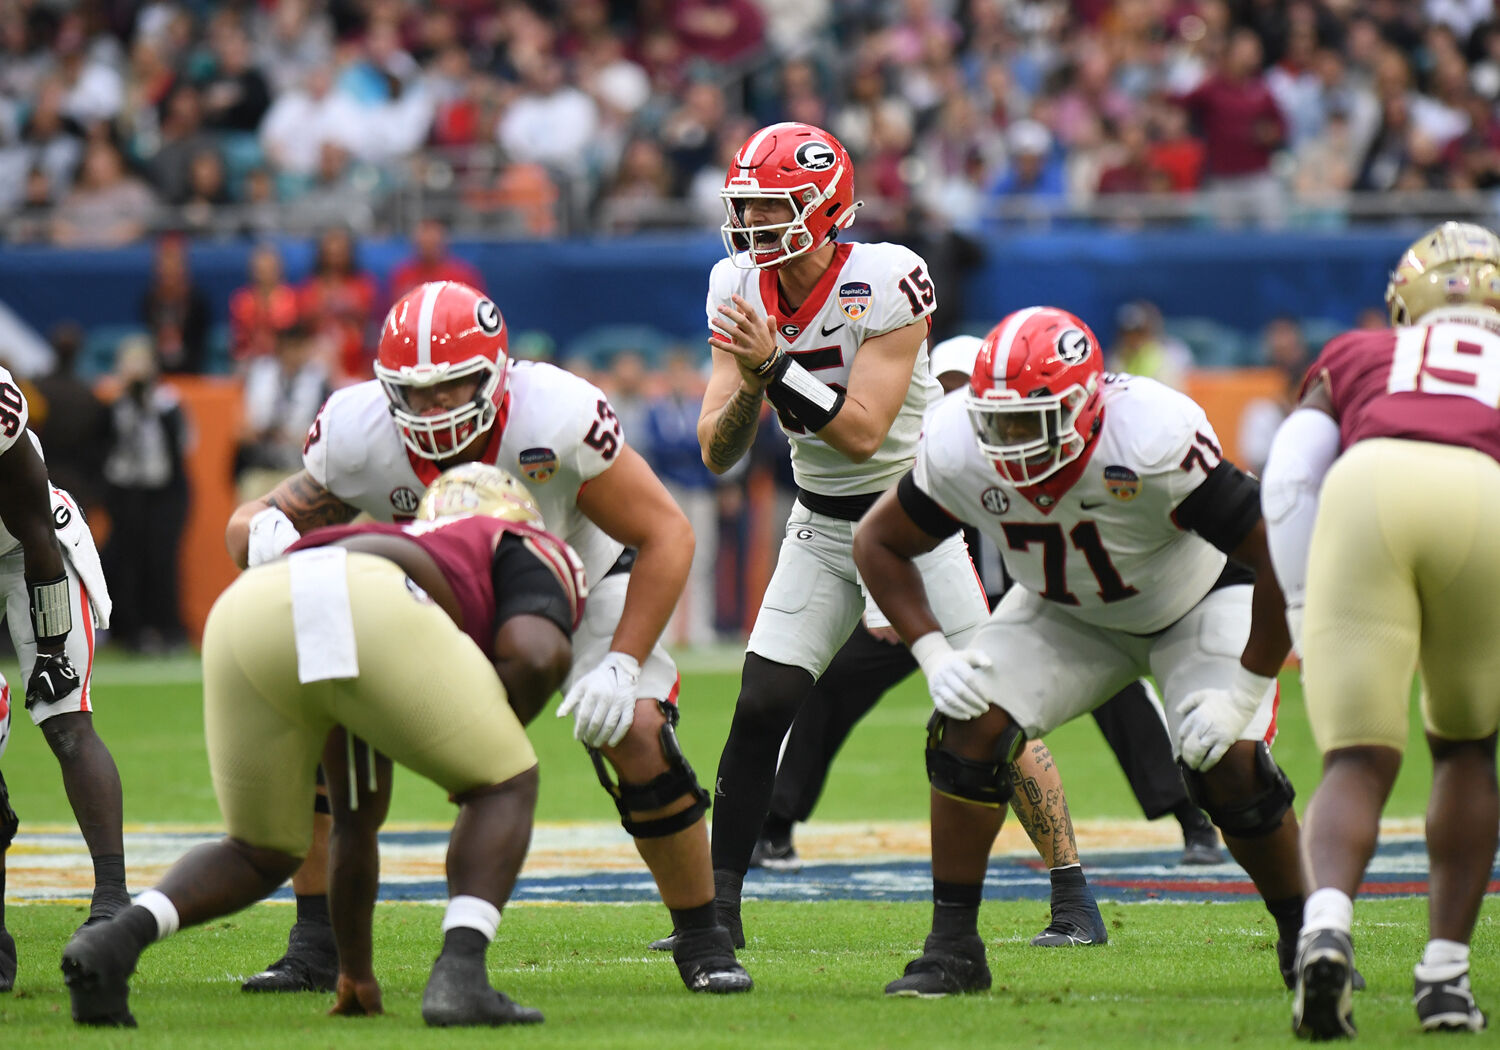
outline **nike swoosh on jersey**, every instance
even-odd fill
[[[825,338],[845,326],[845,323],[841,323],[832,327],[820,327],[821,335]]]
[[[1081,509],[1086,510],[1095,509],[1104,505],[1105,505],[1105,501],[1081,501],[1080,506]]]

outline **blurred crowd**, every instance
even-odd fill
[[[870,203],[860,223],[877,234],[917,222],[952,229],[1090,217],[1127,225],[1168,218],[1220,223],[1333,224],[1390,213],[1392,192],[1462,198],[1482,212],[1500,178],[1500,25],[1487,0],[374,0],[3,0],[0,4],[0,214],[9,240],[111,246],[166,227],[200,235],[241,236],[345,224],[358,231],[411,228],[416,215],[438,214],[470,231],[532,236],[716,224],[725,161],[755,126],[786,118],[825,126],[841,138],[858,163],[858,193]]]

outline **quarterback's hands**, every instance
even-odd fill
[[[25,705],[28,710],[39,704],[45,705],[55,703],[67,696],[80,687],[80,677],[65,652],[60,651],[53,653],[38,652],[26,689]]]
[[[1183,718],[1179,726],[1180,755],[1189,768],[1205,771],[1214,767],[1233,744],[1237,742],[1267,696],[1277,686],[1274,678],[1258,675],[1238,665],[1229,688],[1202,689],[1189,694],[1177,705],[1177,714]]]
[[[329,1015],[348,1016],[370,1016],[383,1014],[382,993],[378,981],[372,976],[365,978],[354,978],[340,971],[337,982],[335,1003],[329,1011]]]
[[[637,685],[641,671],[638,661],[630,655],[611,650],[596,668],[580,678],[568,692],[557,713],[558,717],[575,716],[574,738],[594,748],[616,745],[623,739],[633,722],[637,692]]]
[[[955,650],[940,632],[934,631],[916,640],[911,649],[927,680],[934,707],[946,717],[966,721],[983,715],[990,707],[990,702],[982,693],[983,686],[978,671],[988,669],[993,665],[986,655],[974,649]]]
[[[280,557],[290,545],[300,538],[300,534],[289,518],[278,508],[268,507],[256,513],[250,520],[248,544],[247,566],[254,567]]]
[[[710,344],[732,355],[735,359],[745,380],[762,389],[766,380],[755,375],[755,370],[776,354],[777,349],[774,318],[762,318],[751,303],[738,295],[733,295],[731,304],[718,306],[719,316],[712,320],[713,333],[710,338]]]

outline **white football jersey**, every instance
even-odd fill
[[[583,562],[590,586],[602,578],[624,549],[578,510],[576,497],[584,484],[608,468],[624,444],[624,436],[603,392],[582,378],[548,364],[517,361],[510,365],[501,441],[491,444],[482,460],[511,472],[525,485],[542,512],[546,528],[572,546]],[[379,382],[372,380],[337,391],[328,399],[309,430],[303,462],[311,477],[338,498],[383,522],[411,520],[424,489],[441,471],[435,463],[410,454],[389,411],[389,402]]]
[[[1037,507],[1003,478],[978,447],[962,390],[947,396],[930,415],[919,446],[913,479],[919,488],[956,519],[975,525],[998,546],[1008,572],[1019,585],[1050,600],[1087,623],[1137,634],[1150,634],[1173,624],[1205,596],[1224,568],[1227,556],[1201,537],[1176,526],[1174,511],[1220,461],[1219,442],[1202,409],[1191,399],[1155,381],[1126,375],[1106,375],[1103,386],[1103,422],[1084,468],[1074,484],[1047,506]]]
[[[856,353],[864,341],[928,317],[936,307],[934,290],[922,258],[903,246],[884,243],[838,244],[832,264],[802,306],[790,316],[780,309],[776,271],[741,268],[726,257],[711,272],[706,307],[709,320],[719,317],[718,306],[732,304],[732,294],[748,300],[762,316],[776,317],[779,345],[815,377],[830,386],[845,390]],[[930,372],[925,338],[919,350],[905,399],[882,445],[868,461],[857,464],[803,428],[781,421],[791,445],[794,476],[799,486],[819,495],[842,496],[877,493],[889,488],[910,468],[925,409],[942,391]]]
[[[29,415],[29,406],[19,384],[7,369],[0,367],[0,455],[9,450],[25,435],[37,452],[38,456],[42,456],[42,450],[38,437],[28,429]],[[18,548],[20,544],[0,522],[0,554],[8,553]]]

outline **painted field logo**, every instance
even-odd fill
[[[558,467],[558,457],[553,449],[542,447],[536,447],[522,450],[518,456],[518,463],[523,474],[533,481],[540,483],[548,481],[555,473]]]
[[[1138,493],[1140,485],[1139,476],[1133,471],[1123,466],[1113,465],[1104,468],[1103,477],[1107,488],[1114,497],[1123,502],[1127,502],[1134,499]]]
[[[402,486],[391,491],[389,498],[392,506],[396,512],[405,515],[410,515],[415,513],[420,501],[419,495],[409,487]]]
[[[868,311],[871,301],[871,285],[863,282],[846,282],[838,288],[838,304],[843,314],[851,320],[857,321]]]

